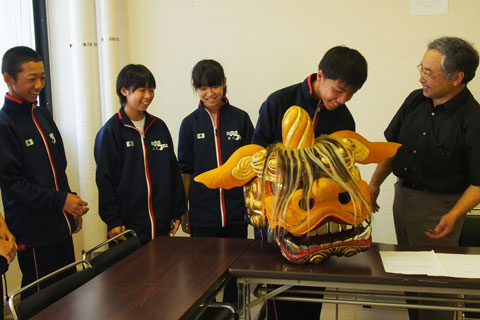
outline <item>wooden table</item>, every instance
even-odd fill
[[[201,303],[206,302],[215,295],[215,290],[219,288],[228,276],[228,268],[252,242],[252,240],[242,239],[162,237],[160,237],[142,247],[96,277],[36,315],[33,319],[116,319],[191,319],[199,309]]]
[[[258,242],[254,242],[230,268],[230,273],[236,277],[243,291],[242,305],[245,318],[249,318],[248,310],[258,304],[272,298],[280,300],[314,302],[320,302],[383,306],[392,307],[447,310],[458,311],[480,311],[479,308],[464,308],[465,294],[476,296],[473,302],[480,303],[480,279],[463,279],[447,277],[434,277],[393,274],[385,273],[379,253],[380,250],[417,251],[431,250],[433,248],[398,246],[374,243],[370,249],[351,257],[333,257],[321,264],[316,265],[308,264],[296,265],[283,258],[278,248],[273,244]],[[436,301],[444,305],[440,306],[432,304],[412,305],[405,298],[404,291],[410,297],[418,300],[418,295],[434,293],[444,295]],[[435,252],[471,254],[480,254],[480,248],[462,248],[435,248]],[[250,301],[251,290],[259,284],[271,284],[268,288],[263,287],[257,291],[257,299]],[[452,303],[452,294],[459,297],[454,306],[446,302]]]

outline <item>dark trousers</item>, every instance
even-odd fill
[[[322,308],[322,304],[320,303],[298,302],[294,301],[278,301],[273,299],[271,300],[267,300],[268,317],[265,319],[272,320],[289,320],[293,319],[298,320],[319,320]]]
[[[247,238],[247,233],[248,233],[246,224],[239,225],[235,225],[223,227],[199,227],[191,226],[191,237],[206,237],[229,238]],[[223,302],[235,304],[238,302],[238,297],[237,282],[236,278],[230,278],[225,285],[223,298]]]
[[[242,224],[240,225],[234,225],[223,227],[200,227],[192,226],[191,237],[207,237],[230,238],[247,238],[247,224]]]
[[[22,274],[22,287],[23,287],[40,278],[58,269],[75,261],[74,251],[72,238],[70,236],[64,240],[53,244],[30,248],[23,250],[17,252],[18,261]],[[55,277],[48,280],[39,285],[32,288],[24,292],[21,297],[24,299],[30,295],[70,275],[75,273],[75,269],[73,268]]]
[[[395,185],[395,194],[393,208],[395,227],[398,243],[404,245],[448,246],[458,246],[459,240],[465,217],[458,220],[452,232],[442,239],[431,239],[424,234],[429,229],[434,229],[440,220],[441,216],[447,213],[457,202],[461,195],[443,194],[411,189],[402,187],[397,182]],[[450,311],[408,309],[410,320],[427,320],[431,319],[440,320],[450,320],[454,318],[454,313]],[[413,299],[410,303],[416,303]],[[415,293],[408,293],[414,296]]]
[[[460,237],[464,222],[465,217],[461,218],[457,221],[453,230],[450,234],[440,239],[432,239],[426,236],[425,232],[430,229],[434,229],[439,222],[441,217],[449,211],[455,204],[461,196],[460,194],[443,194],[405,188],[396,183],[393,209],[395,228],[398,243],[406,245],[446,246],[458,246]]]

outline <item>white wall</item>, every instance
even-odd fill
[[[31,47],[35,46],[33,27],[32,0],[0,0],[0,31],[0,52],[2,56],[5,51],[12,47],[22,45]],[[8,285],[14,288],[14,289],[19,287],[21,274],[19,270],[17,258],[9,265],[9,272],[6,273]],[[3,105],[3,96],[8,90],[7,86],[3,80],[3,75],[0,81],[0,92]],[[0,210],[1,214],[4,214],[3,205],[0,194]]]
[[[29,46],[34,46],[35,42],[34,38],[33,25],[32,2],[29,0],[0,0],[0,30],[14,30],[14,32],[0,32],[0,51],[2,55],[5,51],[14,46],[22,45]],[[8,90],[3,78],[0,82],[0,91],[3,95]]]
[[[448,15],[409,16],[409,1],[359,0],[328,1],[324,0],[251,0],[235,1],[213,0],[170,1],[148,0],[124,1],[127,13],[125,27],[128,33],[128,55],[131,62],[144,64],[151,69],[157,80],[156,97],[148,111],[164,118],[176,142],[181,120],[196,107],[198,100],[190,86],[190,72],[196,61],[205,58],[217,59],[223,66],[228,80],[228,97],[232,104],[246,110],[256,124],[260,104],[274,90],[302,81],[308,74],[316,71],[319,61],[326,50],[335,45],[345,45],[359,50],[369,62],[369,75],[366,83],[348,105],[356,120],[358,132],[372,140],[384,140],[383,132],[396,111],[410,91],[419,87],[417,66],[420,62],[428,42],[438,37],[446,35],[463,37],[476,45],[480,50],[480,19],[480,0],[450,0]],[[393,176],[384,183],[379,201],[382,210],[374,216],[373,241],[395,243],[391,206],[393,197]],[[480,76],[468,85],[475,96],[480,99]],[[367,182],[376,165],[368,165],[360,168]]]

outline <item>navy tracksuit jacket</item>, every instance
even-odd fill
[[[96,180],[99,191],[99,215],[108,226],[108,230],[123,225],[134,230],[139,236],[142,244],[160,235],[167,235],[170,229],[170,219],[178,219],[186,212],[186,202],[183,184],[174,150],[172,139],[166,124],[160,119],[145,112],[145,119],[144,134],[136,128],[125,113],[122,107],[118,112],[107,121],[97,134],[94,152],[97,165]]]
[[[71,214],[62,210],[67,196],[70,190],[65,170],[67,163],[62,138],[48,110],[14,98],[6,94],[4,106],[0,111],[0,143],[2,151],[0,157],[0,183],[7,225],[15,237],[19,250],[45,245],[53,244],[67,239],[76,228],[76,224]]]
[[[231,155],[239,148],[250,143],[253,132],[253,126],[247,113],[229,104],[228,100],[224,97],[224,103],[220,108],[216,116],[216,127],[214,124],[212,116],[209,111],[200,104],[197,109],[183,120],[180,128],[178,157],[182,173],[192,174],[193,178],[206,171],[216,168],[226,162]],[[211,190],[202,184],[192,181],[189,193],[190,223],[193,227],[224,227],[229,225],[244,224],[247,212],[245,207],[242,186],[230,190],[218,189]]]

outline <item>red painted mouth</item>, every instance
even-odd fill
[[[275,234],[275,238],[284,256],[290,261],[298,263],[306,262],[312,256],[321,255],[325,256],[321,261],[325,260],[333,254],[335,248],[343,248],[347,247],[351,249],[360,248],[356,251],[362,251],[370,246],[372,241],[371,236],[371,232],[372,228],[370,219],[366,219],[363,223],[357,226],[345,225],[340,226],[333,224],[336,230],[331,230],[332,228],[330,224],[327,225],[323,224],[314,231],[304,235],[293,235],[282,229]],[[324,229],[328,229],[328,232],[325,233]],[[344,255],[338,253],[340,250],[335,255]]]

